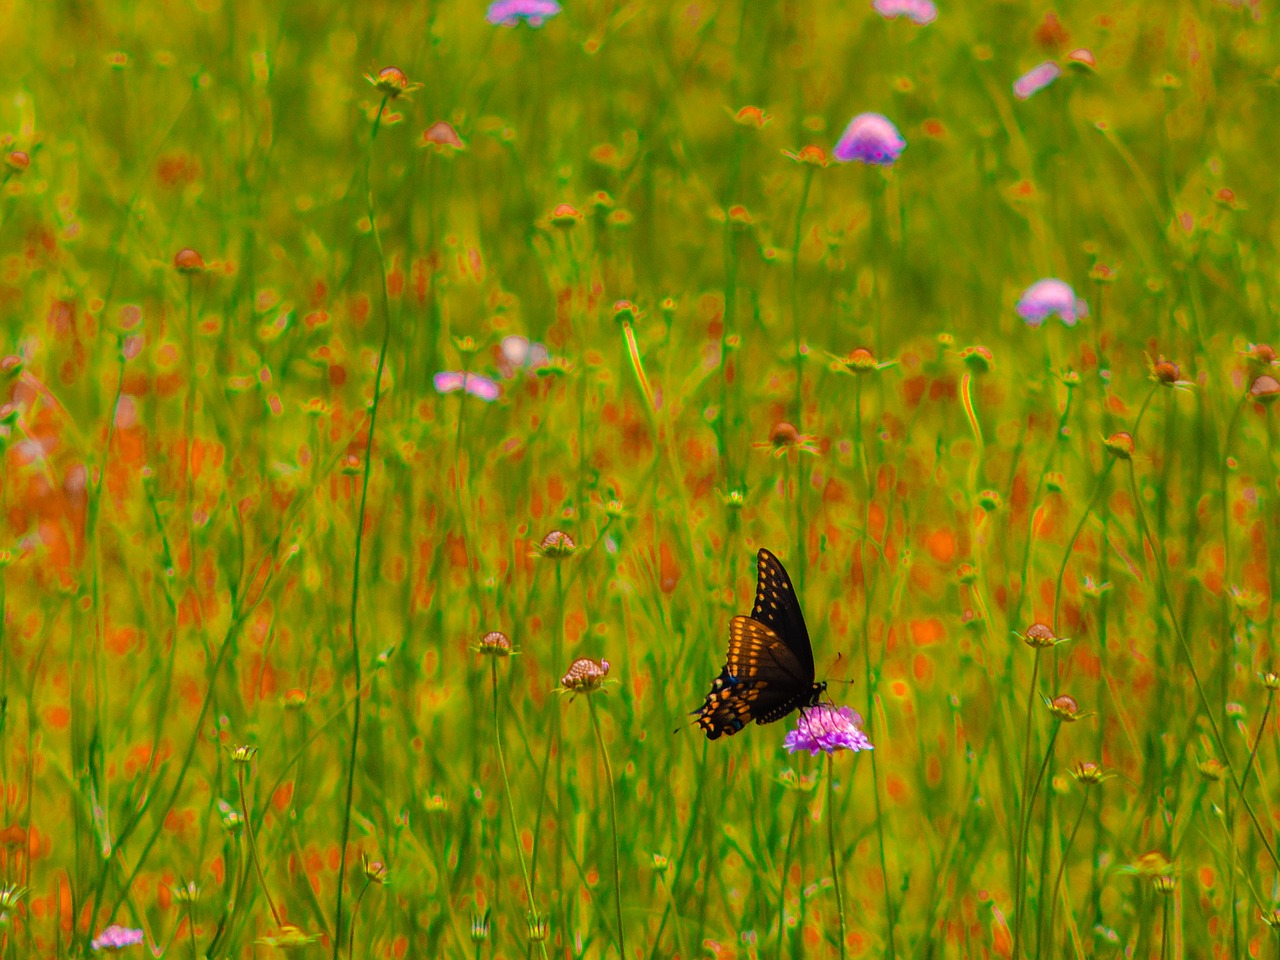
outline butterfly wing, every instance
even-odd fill
[[[814,693],[812,666],[807,672],[788,645],[766,624],[753,618],[739,616],[732,618],[727,660],[700,710],[696,711],[697,723],[711,740],[736,733],[753,720],[763,725],[778,720],[798,707],[813,701]]]
[[[757,587],[751,618],[770,628],[788,647],[798,664],[806,685],[812,685],[815,673],[812,647],[796,593],[787,572],[775,555],[762,547],[757,554]]]

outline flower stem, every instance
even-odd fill
[[[1024,744],[1021,787],[1021,796],[1019,804],[1018,831],[1014,852],[1014,873],[1013,886],[1015,898],[1014,919],[1014,928],[1015,940],[1012,956],[1016,958],[1018,942],[1017,935],[1022,914],[1024,870],[1023,825],[1028,815],[1028,805],[1031,758],[1031,734],[1033,710],[1039,675],[1041,649],[1037,648],[1034,655],[1033,670],[1028,690],[1026,716],[1024,731]]]
[[[1068,858],[1076,835],[1084,817],[1088,804],[1088,793],[1086,788],[1083,794],[1079,812],[1068,837],[1065,847],[1062,852],[1059,866],[1055,879],[1049,903],[1048,945],[1049,951],[1049,956],[1053,956],[1053,940],[1058,898]]]
[[[615,905],[618,928],[619,955],[623,960],[627,957],[622,912],[620,865],[620,850],[618,837],[616,799],[614,779],[609,755],[602,735],[595,704],[595,697],[588,695],[587,700],[592,724],[605,772],[607,781],[610,805],[609,809],[613,851]]]
[[[491,679],[495,748],[502,777],[510,824],[524,882],[529,912],[536,915],[536,910],[531,879],[525,858],[519,830],[517,826],[511,789],[501,734],[498,694],[497,665],[496,659],[491,659]],[[547,957],[545,941],[541,943],[543,957]]]
[[[1191,650],[1169,596],[1168,581],[1163,550],[1151,534],[1139,494],[1133,463],[1129,460],[1129,474],[1131,494],[1142,537],[1150,544],[1156,570],[1156,578],[1161,601],[1166,608],[1170,622],[1186,662],[1217,749],[1242,805],[1251,819],[1263,847],[1274,867],[1280,871],[1280,859],[1256,813],[1244,793],[1244,783],[1237,775],[1231,762],[1227,746],[1212,710],[1195,666]]]
[[[266,882],[264,872],[256,848],[256,842],[247,801],[244,770],[245,764],[237,764],[237,781],[246,834],[252,859],[271,912],[277,927],[283,926],[281,916],[272,898]]]
[[[846,921],[840,877],[840,873],[836,850],[834,792],[834,754],[829,752],[827,756],[827,804],[826,817],[830,860],[839,921],[839,955],[842,960],[846,957]],[[892,926],[890,926],[890,944],[892,944]]]
[[[376,368],[368,431],[366,442],[360,501],[356,521],[349,624],[354,686],[358,692],[362,685],[361,660],[358,630],[358,610],[360,575],[368,491],[372,467],[372,452],[381,397],[381,387],[391,329],[390,306],[384,250],[376,222],[371,182],[372,148],[388,98],[384,95],[373,123],[366,160],[366,196],[369,221],[378,256],[384,316],[384,330]],[[340,843],[333,948],[333,959],[338,959],[342,942],[344,876],[350,828],[361,720],[361,701],[358,695],[353,700],[352,734],[350,747]]]
[[[366,894],[372,882],[368,878],[362,887],[353,905],[350,923],[348,933],[348,958],[355,958],[354,946],[357,916],[361,905]]]
[[[1057,735],[1061,726],[1061,721],[1055,721],[1050,737],[1045,756],[1035,780],[1030,789],[1025,791],[1018,846],[1017,883],[1015,894],[1018,903],[1014,920],[1014,941],[1011,956],[1014,960],[1018,960],[1026,908],[1025,884],[1026,880],[1026,848],[1031,818],[1035,797],[1051,762]],[[1039,651],[1037,651],[1037,663],[1039,658]]]

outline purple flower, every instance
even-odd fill
[[[513,28],[523,21],[533,28],[540,27],[545,21],[561,12],[561,5],[555,0],[495,0],[488,7],[486,18],[489,23]]]
[[[1016,305],[1017,312],[1030,327],[1038,327],[1052,314],[1057,313],[1065,325],[1073,327],[1079,318],[1088,316],[1088,307],[1084,299],[1077,297],[1071,286],[1060,279],[1047,278],[1038,281],[1026,289]]]
[[[509,335],[501,341],[500,349],[503,372],[508,378],[514,375],[514,370],[523,369],[532,371],[547,365],[550,359],[547,349],[543,344],[531,341],[525,337],[517,335]]]
[[[831,754],[838,750],[862,751],[874,748],[861,728],[862,718],[849,707],[835,708],[824,703],[802,710],[795,729],[788,732],[784,740],[784,745],[791,754],[807,749],[814,756],[821,750]]]
[[[95,951],[106,950],[115,951],[144,942],[144,932],[140,929],[133,929],[114,924],[105,928],[98,937],[92,940],[90,946]]]
[[[1013,92],[1018,99],[1025,100],[1049,85],[1061,75],[1061,70],[1057,64],[1051,61],[1045,61],[1033,68],[1015,81],[1013,85]]]
[[[455,371],[442,371],[434,374],[433,381],[435,389],[442,394],[454,392],[460,389],[486,402],[492,402],[497,399],[501,392],[498,384],[494,381],[478,374]]]
[[[854,117],[845,129],[833,151],[836,160],[842,162],[857,160],[867,164],[892,165],[906,147],[906,142],[892,122],[879,113],[863,113]]]
[[[875,11],[885,19],[894,19],[900,17],[905,17],[918,25],[926,25],[934,21],[937,15],[936,5],[930,0],[873,0],[872,6]]]

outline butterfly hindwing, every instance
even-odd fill
[[[757,554],[757,586],[751,618],[768,626],[791,650],[809,683],[813,681],[814,667],[811,643],[795,590],[786,571],[776,556],[762,547]]]
[[[764,724],[776,721],[798,707],[815,702],[818,688],[814,685],[812,667],[806,669],[794,652],[767,624],[750,617],[736,616],[730,622],[730,640],[726,662],[697,715],[697,723],[711,740],[736,733],[751,721]]]

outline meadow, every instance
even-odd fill
[[[1023,3],[573,0],[389,4],[15,1],[0,23],[0,805],[0,958],[166,957],[501,958],[1280,958],[1280,766],[1275,592],[1280,579],[1276,329],[1280,197],[1272,164],[1280,113],[1280,35],[1266,0]],[[783,740],[815,708],[710,741],[695,720],[730,645],[730,618],[752,611],[758,548],[773,551],[795,581],[826,703],[856,710],[873,750],[789,751]]]

